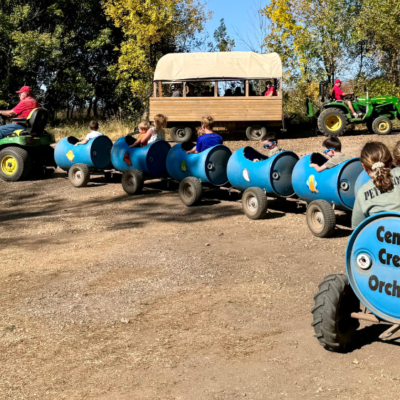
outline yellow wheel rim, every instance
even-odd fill
[[[389,129],[389,125],[387,121],[383,121],[378,124],[378,131],[382,133],[384,133]]]
[[[7,155],[3,157],[1,161],[1,169],[4,174],[8,175],[12,175],[17,171],[18,163],[16,159],[12,156],[11,155]]]
[[[325,123],[326,128],[330,131],[336,131],[340,129],[342,125],[342,122],[340,118],[336,115],[331,115],[326,118]]]

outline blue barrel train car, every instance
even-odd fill
[[[113,146],[112,141],[106,136],[99,136],[92,139],[86,144],[74,146],[79,140],[72,136],[59,140],[56,146],[54,155],[56,163],[62,169],[68,171],[68,177],[71,183],[76,187],[83,187],[87,185],[90,179],[90,171],[104,171],[112,168],[111,159],[111,150]]]
[[[228,181],[227,172],[226,172],[228,161],[232,153],[230,149],[223,145],[217,145],[197,154],[187,154],[187,151],[193,147],[193,144],[184,143],[175,145],[170,151],[167,158],[167,170],[172,179],[180,181],[179,192],[180,197],[183,203],[188,206],[194,205],[200,201],[202,194],[203,188],[202,184],[208,184],[214,186],[224,186]]]
[[[336,224],[336,219],[334,208],[346,211],[352,210],[355,202],[355,187],[356,181],[363,169],[359,158],[353,158],[333,168],[318,172],[309,164],[316,164],[321,166],[329,160],[326,157],[318,153],[314,153],[300,159],[294,168],[292,178],[293,187],[299,198],[308,203],[306,218],[308,226],[312,233],[318,237],[330,237],[334,232]]]
[[[394,324],[378,337],[382,340],[388,340],[400,327],[400,213],[385,212],[373,215],[361,223],[355,230],[349,240],[346,252],[346,269],[347,275],[337,274],[327,276],[319,286],[319,291],[315,297],[315,305],[312,310],[313,316],[313,326],[318,340],[326,349],[334,351],[344,351],[348,350],[360,320],[364,320],[374,323],[389,323]],[[360,301],[363,306],[361,312]]]
[[[246,215],[251,219],[258,219],[266,215],[268,205],[266,195],[285,198],[293,196],[294,192],[292,184],[292,171],[299,159],[297,155],[290,151],[284,151],[271,157],[267,157],[251,147],[246,147],[238,150],[230,157],[227,168],[227,173],[229,181],[234,188],[244,192],[242,200],[243,209]]]
[[[142,147],[128,147],[136,141],[132,136],[126,136],[117,140],[114,145],[111,152],[111,160],[116,170],[123,172],[122,181],[123,188],[127,194],[131,195],[140,193],[143,188],[145,179],[155,179],[164,177],[167,173],[166,162],[167,156],[171,148],[170,144],[165,141],[157,141]]]

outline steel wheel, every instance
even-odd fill
[[[340,129],[342,125],[342,121],[341,120],[338,116],[334,115],[332,115],[325,119],[325,126],[329,131],[333,131],[334,132]]]
[[[9,175],[13,175],[16,171],[18,167],[18,162],[14,157],[10,155],[7,155],[3,157],[1,161],[1,169],[4,174]]]

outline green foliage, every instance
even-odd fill
[[[213,36],[214,36],[215,45],[212,44],[214,43],[209,43],[209,51],[230,52],[234,50],[235,46],[235,41],[229,37],[227,33],[227,29],[223,18],[220,21],[220,25],[215,31]]]

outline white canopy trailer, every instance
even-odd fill
[[[266,134],[267,130],[273,127],[282,127],[283,116],[282,107],[282,65],[278,53],[264,54],[259,54],[251,52],[219,52],[217,53],[187,53],[169,54],[161,58],[157,65],[154,78],[154,91],[153,96],[150,100],[150,118],[154,118],[155,114],[163,114],[167,116],[171,130],[171,137],[177,141],[187,141],[191,139],[193,128],[200,125],[201,118],[206,115],[211,115],[216,122],[216,127],[223,127],[230,130],[245,129],[248,138],[252,140],[259,140]],[[264,81],[273,79],[278,85],[277,95],[270,97],[255,95],[254,90],[250,90],[250,81]],[[230,95],[220,96],[218,82],[237,81],[243,82],[245,92],[238,95]],[[188,82],[194,85],[200,82],[214,82],[214,92],[207,95],[194,96],[186,91]],[[182,92],[181,97],[164,97],[162,84],[182,84]]]

